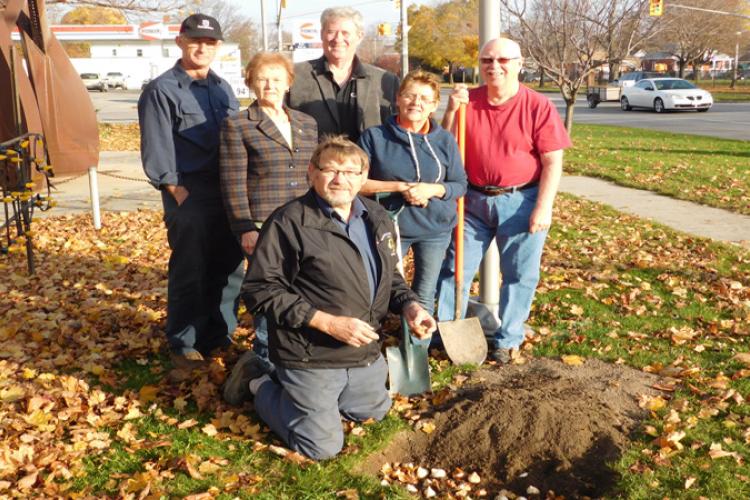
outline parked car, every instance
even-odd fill
[[[623,87],[627,87],[632,86],[636,83],[644,79],[651,78],[667,77],[668,75],[661,73],[656,72],[638,71],[634,71],[621,74],[619,79],[613,81],[612,83],[618,86]]]
[[[124,90],[127,88],[126,81],[126,77],[120,72],[108,72],[105,78],[107,84],[109,88],[120,88]]]
[[[713,103],[712,95],[707,91],[699,88],[684,79],[674,78],[653,78],[642,80],[630,87],[623,87],[620,99],[621,109],[627,112],[633,108],[643,108],[652,109],[658,113],[668,110],[696,110],[702,112],[708,111]]]
[[[99,73],[83,73],[80,75],[84,84],[88,90],[98,90],[101,92],[105,92],[109,89],[106,81],[100,77]]]

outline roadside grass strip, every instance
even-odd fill
[[[750,141],[742,141],[613,126],[576,124],[573,129],[574,147],[565,153],[565,173],[603,178],[624,186],[648,190],[672,197],[750,215]]]

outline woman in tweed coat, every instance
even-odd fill
[[[222,126],[220,140],[220,170],[222,194],[231,229],[240,241],[246,256],[251,259],[262,223],[276,208],[308,191],[306,174],[309,161],[318,142],[316,121],[308,115],[284,106],[285,96],[294,79],[293,66],[289,59],[278,53],[260,52],[253,57],[246,68],[245,83],[255,93],[256,99],[247,109],[225,119]],[[264,318],[258,316],[255,320],[256,331],[255,352],[267,361],[267,331]]]

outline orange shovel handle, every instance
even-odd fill
[[[464,240],[464,198],[460,197],[457,201],[457,217],[458,219],[455,233],[455,303],[454,320],[460,319],[462,310],[462,300],[463,296],[462,291],[464,279],[463,264]],[[458,139],[458,145],[462,163],[465,165],[466,114],[466,104],[462,103],[459,108],[457,125]]]

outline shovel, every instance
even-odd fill
[[[428,358],[428,344],[415,343],[405,319],[402,315],[401,319],[402,331],[402,339],[399,345],[385,348],[389,373],[389,386],[391,395],[398,393],[406,396],[424,393],[431,388]],[[403,203],[399,209],[387,211],[394,224],[396,236],[396,250],[398,257],[398,270],[404,276],[403,260],[398,222],[398,216],[404,207]],[[375,196],[378,202],[392,195],[391,193],[380,193]]]
[[[464,207],[464,200],[462,196],[457,202],[458,222],[455,235],[455,308],[453,321],[443,321],[438,323],[438,329],[446,352],[451,361],[456,365],[469,364],[481,365],[486,358],[488,349],[486,338],[478,318],[460,319],[462,313],[463,285]],[[460,105],[458,117],[458,144],[462,160],[465,160],[466,107],[464,103]]]

